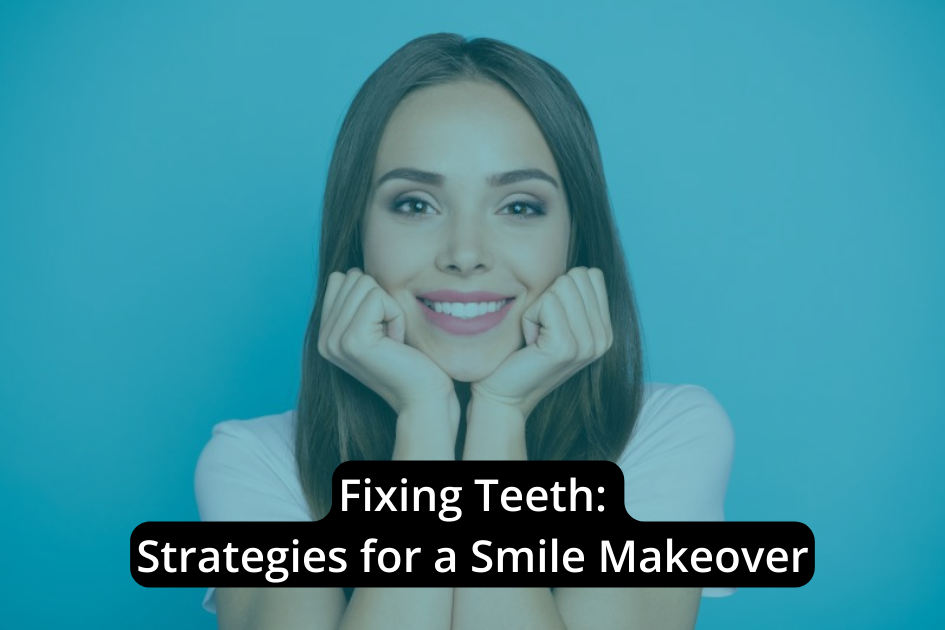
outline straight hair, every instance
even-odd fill
[[[296,459],[302,488],[314,519],[324,518],[331,506],[331,482],[334,469],[344,461],[392,459],[397,415],[378,394],[321,356],[317,348],[324,296],[330,273],[363,267],[361,220],[367,207],[378,146],[391,113],[408,93],[427,87],[465,81],[491,83],[505,88],[527,108],[542,132],[559,169],[570,210],[571,230],[567,267],[596,267],[602,270],[609,301],[614,343],[609,351],[547,395],[534,409],[526,421],[526,447],[529,460],[617,460],[627,443],[642,403],[643,389],[641,333],[630,278],[611,209],[597,140],[589,115],[570,82],[550,64],[514,46],[488,38],[467,39],[455,34],[433,34],[414,39],[395,52],[367,79],[354,98],[341,127],[330,164],[323,202],[316,303],[309,320],[303,348],[301,382],[296,418]],[[461,422],[457,449],[460,453],[465,424]]]

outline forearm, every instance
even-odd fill
[[[402,410],[397,419],[395,442],[392,459],[396,461],[423,460],[454,460],[456,439],[460,414],[459,403],[454,394],[434,398]]]
[[[391,628],[409,628],[413,630],[446,630],[450,628],[453,603],[453,588],[400,588],[388,587],[386,588],[357,588],[348,604],[339,627],[340,630],[387,630]]]
[[[467,429],[463,455],[463,460],[488,460],[523,461],[527,459],[525,436],[525,419],[519,411],[511,407],[479,398],[474,395],[467,410]]]
[[[500,630],[504,628],[553,630],[565,628],[549,588],[455,588],[453,598],[452,630],[469,630],[485,628]],[[525,419],[520,412],[510,407],[473,396],[467,411],[467,432],[463,460],[490,460],[523,461],[527,459],[525,436]]]
[[[356,588],[346,608],[339,627],[342,630],[361,630],[399,628],[408,628],[420,630],[445,630],[450,628],[453,588]],[[444,396],[429,400],[401,411],[397,423],[393,460],[454,460],[456,435],[459,419],[459,405],[455,397]]]
[[[559,613],[550,589],[545,587],[533,588],[456,588],[453,595],[452,630],[501,630],[505,628],[547,630],[562,630],[566,628]]]
[[[564,627],[549,588],[484,589],[480,588],[443,588],[436,591],[429,601],[415,601],[414,597],[422,597],[408,589],[357,589],[344,618],[346,624],[349,616],[359,624],[376,610],[389,610],[400,627],[441,628],[445,602],[446,624],[454,629],[493,628],[528,628],[555,629]],[[524,428],[525,420],[516,409],[473,397],[467,410],[467,428],[463,460],[527,460]],[[451,397],[448,401],[438,400],[402,412],[398,418],[394,460],[427,459],[453,459],[459,411],[458,401]],[[345,628],[373,627],[368,625],[341,625]]]

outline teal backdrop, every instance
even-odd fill
[[[0,484],[3,500],[2,623],[7,628],[213,628],[197,589],[144,589],[131,580],[129,534],[140,521],[197,519],[191,480],[196,459],[215,422],[285,411],[295,404],[303,331],[312,305],[319,204],[334,136],[357,86],[395,49],[420,33],[447,31],[506,40],[552,62],[572,80],[593,116],[643,318],[650,380],[701,384],[713,392],[733,419],[737,445],[726,510],[730,520],[802,520],[817,536],[816,574],[802,589],[743,589],[730,599],[704,601],[699,628],[945,628],[945,491],[945,394],[945,301],[945,3],[920,1],[666,2],[399,2],[370,4],[274,1],[46,2],[3,0],[0,9]]]

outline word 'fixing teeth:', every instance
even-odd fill
[[[490,302],[468,303],[434,302],[420,298],[425,305],[438,313],[443,313],[461,319],[468,319],[481,316],[486,314],[500,310],[510,299]]]

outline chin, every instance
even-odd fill
[[[504,356],[485,357],[479,356],[474,357],[467,355],[465,356],[435,357],[434,360],[449,377],[455,381],[469,383],[479,382],[492,374],[505,358]]]
[[[476,383],[488,377],[493,372],[490,370],[480,370],[461,368],[456,369],[444,369],[450,378],[457,382],[468,383]]]

